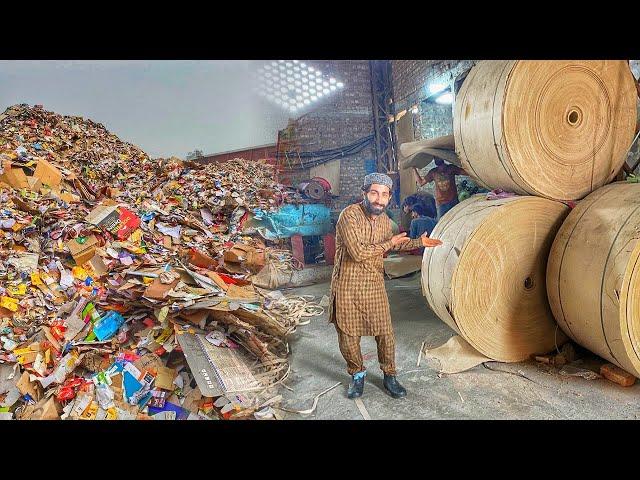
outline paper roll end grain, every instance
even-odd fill
[[[479,352],[498,361],[512,362],[524,360],[536,353],[546,353],[565,342],[566,337],[558,330],[549,307],[546,290],[546,272],[547,256],[556,233],[570,209],[564,204],[541,198],[521,197],[490,201],[478,194],[455,207],[443,217],[432,233],[432,237],[441,239],[448,247],[438,252],[438,247],[426,250],[423,260],[423,290],[433,311],[462,336]]]
[[[635,132],[636,122],[636,93],[634,80],[626,61],[531,61],[484,61],[477,64],[468,75],[457,97],[454,118],[454,130],[456,149],[464,167],[477,181],[489,187],[561,200],[577,200],[613,180],[623,163]]]

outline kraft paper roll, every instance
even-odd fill
[[[526,196],[486,201],[486,193],[473,196],[457,205],[442,217],[430,236],[442,240],[443,246],[425,249],[422,267],[422,288],[431,309],[480,353],[497,361],[512,362],[524,360],[535,354],[544,354],[565,342],[566,338],[557,327],[548,303],[545,283],[548,254],[557,231],[570,208],[562,203],[546,199]]]
[[[626,61],[481,61],[472,68],[456,97],[454,116],[454,132],[456,151],[464,169],[479,183],[490,189],[500,188],[506,191],[561,200],[578,200],[613,180],[621,168],[634,135],[636,123],[636,91],[633,77]]]
[[[577,204],[560,229],[551,249],[547,273],[547,285],[550,304],[556,320],[565,333],[576,342],[639,378],[640,376],[640,184],[621,182],[602,187]]]

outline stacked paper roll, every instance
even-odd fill
[[[500,188],[506,191],[560,200],[578,200],[613,180],[621,168],[634,135],[636,123],[636,90],[634,80],[626,61],[482,61],[473,67],[456,97],[454,117],[454,132],[456,152],[464,168],[476,181],[490,189]]]
[[[615,183],[599,189],[581,201],[568,217],[560,229],[551,249],[547,272],[547,286],[550,305],[559,325],[574,341],[636,376],[640,376],[640,184],[628,183]]]
[[[488,201],[483,193],[472,197],[456,206],[442,217],[430,236],[442,240],[442,246],[425,249],[422,267],[422,289],[432,310],[477,350],[489,358],[507,362],[521,361],[537,353],[547,353],[565,341],[566,337],[557,328],[548,303],[545,283],[548,254],[556,233],[570,209],[565,204],[542,198],[525,196]]]

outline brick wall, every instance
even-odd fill
[[[457,76],[472,67],[475,61],[469,60],[392,60],[392,78],[394,93],[394,101],[397,113],[419,103],[430,95],[428,86],[433,83],[449,84]]]
[[[312,60],[304,62],[318,69],[325,75],[329,75],[344,83],[344,88],[336,91],[326,98],[318,102],[313,110],[295,120],[293,138],[302,151],[315,151],[343,147],[373,133],[373,123],[370,70],[368,61],[339,60],[325,61]],[[340,196],[334,203],[334,208],[341,209],[355,199],[361,198],[360,188],[365,172],[365,160],[375,159],[375,145],[371,144],[358,154],[341,159],[340,172]],[[309,170],[287,175],[293,183],[309,179]]]
[[[414,106],[418,106],[418,113],[414,114],[409,111],[408,115],[413,115],[414,135],[414,140],[433,138],[453,134],[453,105],[443,105],[430,101],[426,101],[431,94],[428,88],[430,84],[441,84],[452,85],[456,77],[472,67],[475,62],[470,60],[393,60],[392,65],[392,75],[395,109],[396,113]],[[423,186],[419,190],[433,194],[433,183]],[[459,188],[463,180],[471,182],[469,178],[464,176],[460,176],[455,178]],[[434,165],[433,163],[420,170],[423,177]]]

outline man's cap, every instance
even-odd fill
[[[393,181],[388,175],[381,173],[370,173],[364,177],[363,188],[369,187],[373,183],[387,186],[391,190],[393,187]]]

